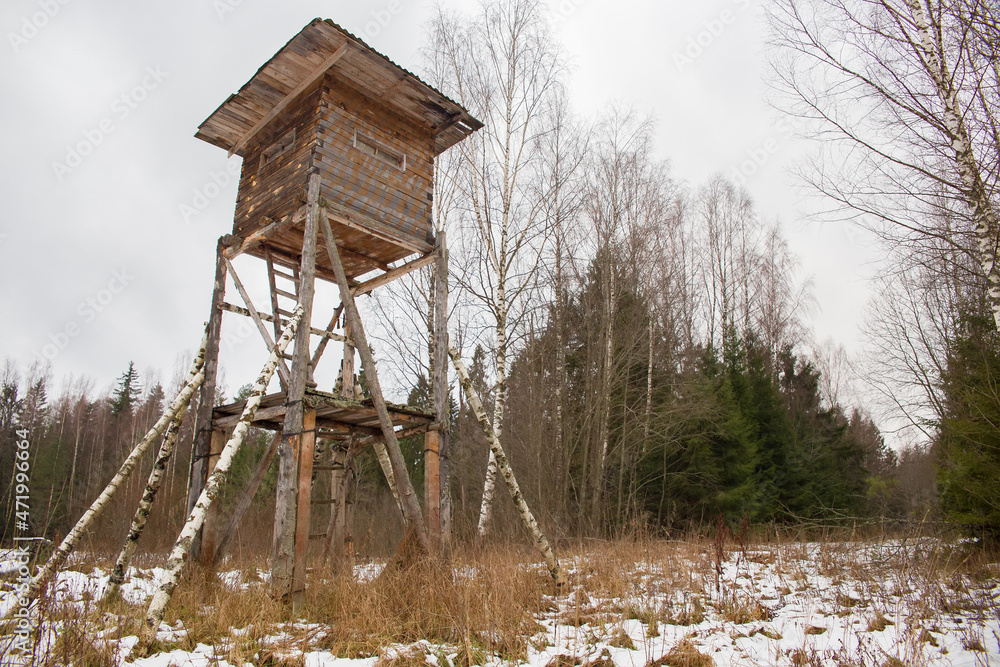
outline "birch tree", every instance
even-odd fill
[[[822,143],[812,165],[803,169],[804,178],[833,202],[835,215],[851,217],[894,245],[920,246],[930,238],[953,242],[947,231],[934,226],[945,215],[961,215],[963,229],[975,234],[979,266],[986,281],[988,302],[1000,329],[1000,267],[996,262],[999,233],[996,206],[1000,135],[996,116],[1000,75],[997,59],[1000,36],[994,5],[984,0],[778,0],[769,10],[775,48],[773,61],[780,106],[805,119]]]
[[[461,233],[450,234],[461,241],[452,248],[458,286],[481,305],[493,334],[496,381],[492,425],[497,441],[502,441],[508,384],[507,377],[511,341],[529,303],[547,230],[539,204],[531,195],[529,166],[536,157],[537,141],[546,129],[539,119],[564,67],[544,18],[544,5],[537,0],[493,0],[482,4],[476,17],[463,17],[438,8],[431,23],[428,55],[444,92],[461,103],[486,124],[484,128],[459,146],[456,182],[466,206],[460,221]],[[477,531],[484,535],[492,513],[497,467],[491,450]]]

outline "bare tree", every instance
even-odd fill
[[[961,215],[960,228],[975,235],[980,269],[987,282],[988,302],[1000,329],[1000,268],[996,261],[1000,237],[996,209],[1000,137],[996,115],[1000,77],[996,58],[1000,34],[994,5],[984,0],[780,0],[772,5],[769,14],[774,34],[776,86],[785,94],[780,105],[807,120],[823,143],[814,165],[802,171],[807,180],[834,203],[834,213],[855,219],[894,244],[922,244],[935,237],[943,244],[956,243],[948,231],[935,226],[945,216]]]
[[[563,67],[544,18],[544,6],[537,0],[497,0],[484,3],[475,17],[468,18],[448,13],[439,6],[430,26],[429,59],[443,89],[485,122],[485,128],[461,145],[455,181],[467,208],[460,220],[463,233],[450,235],[459,240],[453,247],[458,285],[480,303],[493,334],[496,382],[492,431],[501,442],[507,397],[507,369],[512,337],[528,308],[547,231],[544,216],[530,184],[531,164],[537,155],[538,140],[548,129],[540,122]],[[491,450],[479,523],[479,533],[484,534],[492,511],[497,467]]]

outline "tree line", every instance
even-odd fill
[[[802,525],[927,518],[939,509],[978,536],[997,536],[998,517],[997,333],[990,243],[998,238],[994,209],[997,174],[997,19],[983,2],[783,0],[770,9],[775,74],[785,109],[825,139],[802,174],[821,194],[882,241],[886,259],[866,323],[867,357],[852,365],[838,346],[818,343],[804,324],[812,303],[810,286],[777,223],[758,212],[750,192],[719,176],[695,188],[682,182],[655,150],[656,123],[627,107],[613,105],[597,120],[576,116],[566,86],[566,63],[538,0],[493,0],[469,16],[438,7],[428,28],[424,69],[431,82],[487,123],[481,131],[438,159],[434,226],[449,237],[452,301],[448,324],[526,495],[550,534],[560,536],[610,535],[633,530],[683,531],[724,521]],[[65,530],[161,410],[165,391],[157,382],[141,389],[131,365],[114,389],[99,395],[82,382],[50,400],[50,369],[7,363],[0,400],[0,470],[12,469],[14,427],[29,428],[33,450],[33,530],[53,537]],[[394,283],[373,300],[381,368],[414,403],[427,402],[431,346],[433,269]],[[496,467],[463,395],[453,393],[449,492],[456,535],[480,535],[516,526],[510,506],[496,496]],[[180,448],[165,482],[162,523],[179,523],[190,457],[190,424],[185,423]],[[360,457],[358,495],[385,497],[377,466]],[[915,446],[888,448],[877,422],[918,433]],[[422,480],[420,444],[412,441],[404,447],[416,481]],[[234,470],[233,487],[240,487],[261,444]],[[868,391],[848,388],[857,373]]]

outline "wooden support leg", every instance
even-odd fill
[[[448,310],[449,290],[448,279],[449,275],[446,236],[445,231],[439,231],[437,239],[437,258],[434,274],[434,313],[432,386],[436,418],[439,425],[438,442],[439,473],[438,477],[439,497],[439,546],[441,554],[448,553],[451,540],[450,453],[449,419],[450,421],[447,347],[448,335]]]
[[[311,446],[307,449],[303,447],[302,438],[306,431],[304,397],[311,359],[310,346],[310,332],[315,279],[320,182],[319,174],[312,174],[309,183],[301,267],[299,275],[299,306],[303,311],[303,322],[296,335],[287,399],[287,405],[283,430],[286,439],[279,447],[279,471],[275,517],[275,550],[272,565],[272,584],[274,596],[287,599],[293,592],[293,580],[298,563],[297,553],[305,554],[305,545],[297,545],[299,505],[297,497],[299,493],[300,472],[303,466],[308,466],[311,474],[314,434],[307,435]]]
[[[332,460],[336,469],[332,471],[331,480],[331,498],[335,501],[332,503],[326,533],[326,542],[324,546],[324,557],[328,559],[332,553],[345,567],[346,545],[350,532],[350,518],[348,509],[351,504],[350,498],[354,456],[353,447],[354,441],[353,436],[344,444],[334,450]]]
[[[292,438],[298,443],[298,485],[293,567],[291,591],[291,598],[294,613],[300,609],[304,599],[306,564],[310,531],[313,460],[316,438],[316,411],[311,409],[304,412],[302,433]]]
[[[196,414],[188,490],[188,513],[192,511],[205,485],[208,475],[211,446],[213,413],[215,402],[222,319],[222,305],[225,301],[225,293],[227,274],[227,265],[224,253],[225,247],[221,238],[217,246],[217,261],[210,315],[208,325],[208,345],[206,349],[205,378],[200,390],[198,409]],[[200,543],[196,537],[191,554],[197,559],[200,555]]]
[[[375,363],[367,339],[336,244],[334,236],[325,212],[321,211],[319,218],[324,237],[326,249],[337,280],[345,310],[362,362],[374,406],[378,415],[381,428],[385,437],[386,445],[406,516],[422,547],[429,553],[434,553],[430,546],[420,509],[394,430],[382,392]]]
[[[433,549],[439,549],[440,543],[440,504],[439,431],[428,431],[425,435],[424,460],[425,486],[425,503],[427,516],[428,534]]]

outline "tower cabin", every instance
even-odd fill
[[[230,96],[199,128],[196,137],[243,158],[233,234],[242,251],[263,258],[265,244],[274,255],[298,256],[303,246],[302,221],[310,173],[320,174],[320,200],[326,210],[350,280],[374,270],[386,271],[393,262],[418,253],[424,256],[435,247],[432,218],[434,158],[483,126],[463,108],[332,21],[315,19],[268,61],[239,92]],[[317,277],[334,280],[329,262],[321,252],[317,258]]]
[[[199,550],[203,562],[220,556],[276,452],[279,463],[272,579],[277,594],[301,601],[309,542],[323,536],[326,552],[349,543],[349,471],[353,449],[375,443],[385,474],[410,525],[422,525],[397,438],[424,433],[426,469],[435,470],[438,447],[446,447],[447,354],[435,355],[435,410],[429,411],[385,404],[354,298],[417,268],[436,262],[440,275],[447,275],[444,238],[435,239],[433,216],[434,158],[483,127],[468,111],[330,20],[315,19],[297,34],[199,126],[196,137],[243,159],[232,233],[220,239],[207,347],[205,382],[201,385],[188,506],[193,508],[231,432],[250,403],[246,401],[214,407],[222,310],[252,318],[270,349],[297,312],[302,312],[292,351],[281,353],[277,367],[282,391],[262,397],[252,423],[278,432],[225,532],[215,535],[216,516],[206,518]],[[230,261],[241,254],[266,260],[269,277],[271,316],[256,310]],[[340,381],[333,391],[321,391],[313,381],[314,371],[331,339],[343,342]],[[318,323],[313,321],[313,296],[316,279],[336,284],[342,304]],[[426,533],[421,533],[428,546],[440,535],[439,493],[434,473],[425,486]],[[434,346],[446,346],[446,281],[436,281]],[[355,353],[360,354],[371,397],[364,398],[355,381]],[[235,284],[245,306],[235,306],[225,301],[228,278]],[[331,472],[324,494],[313,488],[316,469]],[[329,516],[312,508],[324,504]],[[264,322],[272,322],[273,340]]]

